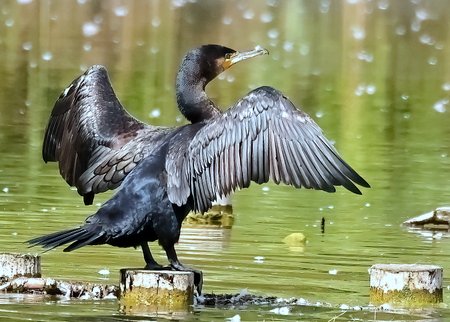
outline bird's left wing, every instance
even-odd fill
[[[171,202],[180,205],[185,204],[189,197],[193,199],[195,211],[203,212],[209,209],[212,201],[237,189],[249,187],[251,180],[260,184],[272,180],[277,184],[282,183],[295,186],[334,192],[336,186],[341,185],[354,193],[362,194],[353,182],[369,188],[369,184],[344,161],[326,138],[317,124],[305,113],[296,108],[289,99],[271,87],[260,87],[244,97],[220,117],[208,123],[200,129],[184,149],[180,148],[173,156],[169,153],[166,163],[166,168],[168,175],[168,195]]]

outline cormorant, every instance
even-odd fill
[[[178,108],[191,124],[171,128],[154,126],[142,123],[126,112],[115,95],[105,68],[98,65],[92,66],[66,88],[55,103],[46,129],[43,147],[44,162],[53,161],[59,162],[60,173],[69,185],[77,187],[79,194],[83,196],[85,204],[92,204],[95,194],[121,186],[119,190],[79,227],[32,239],[28,243],[49,249],[70,243],[63,251],[71,251],[86,245],[107,244],[120,247],[142,247],[147,269],[162,269],[152,256],[147,242],[158,240],[166,253],[172,270],[192,270],[179,262],[174,246],[178,242],[182,221],[190,211],[205,212],[217,196],[226,195],[237,189],[249,187],[251,180],[260,184],[271,180],[293,186],[335,192],[335,186],[342,185],[353,193],[362,194],[354,183],[367,187],[371,186],[341,158],[315,122],[304,112],[296,108],[288,98],[272,87],[264,86],[251,91],[225,112],[221,112],[205,93],[205,86],[218,75],[236,63],[259,55],[268,54],[267,50],[258,47],[250,51],[240,52],[218,45],[205,45],[187,52],[176,77],[176,95]]]

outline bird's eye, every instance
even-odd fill
[[[227,53],[226,55],[225,53],[225,59],[227,60],[231,59],[232,55],[231,53]]]

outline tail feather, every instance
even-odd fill
[[[66,252],[71,251],[77,249],[86,245],[100,244],[104,242],[103,239],[105,233],[100,230],[102,229],[86,229],[86,227],[81,227],[77,228],[53,233],[32,239],[26,242],[32,247],[40,245],[48,251],[50,250],[68,243],[72,243],[63,250]]]

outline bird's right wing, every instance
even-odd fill
[[[139,144],[140,138],[144,139],[154,128],[135,119],[122,107],[113,90],[106,70],[103,66],[95,65],[88,69],[85,73],[76,79],[65,89],[56,102],[52,111],[45,133],[43,145],[43,158],[45,162],[52,161],[58,161],[61,175],[69,185],[77,187],[80,194],[84,196],[85,204],[91,204],[95,193],[101,192],[117,187],[128,173],[144,156],[145,152]]]
[[[357,194],[361,193],[353,182],[369,188],[368,183],[360,176],[344,161],[326,138],[317,124],[305,113],[299,110],[281,93],[270,87],[261,87],[251,92],[239,101],[219,118],[209,122],[197,132],[184,149],[181,147],[169,154],[166,163],[166,168],[168,175],[168,196],[172,203],[182,205],[191,197],[194,203],[194,210],[202,212],[208,210],[216,197],[226,195],[238,188],[248,187],[251,181],[263,183],[271,179],[277,184],[281,182],[298,188],[302,187],[334,192],[336,186],[340,185]]]

